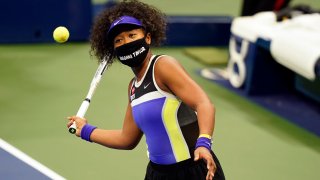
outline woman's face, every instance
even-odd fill
[[[135,29],[127,31],[122,32],[115,37],[113,42],[114,48],[116,48],[123,45],[134,41],[143,38],[145,35],[145,33],[143,29],[141,28],[137,29]],[[150,37],[149,32],[146,37],[146,41],[149,45],[150,43]]]

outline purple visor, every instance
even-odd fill
[[[120,29],[116,27],[120,27],[120,25],[133,25],[139,27],[143,27],[142,22],[139,20],[131,16],[122,16],[120,17],[114,21],[112,23],[107,33],[108,37],[113,37],[115,35],[116,29]]]

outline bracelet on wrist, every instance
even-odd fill
[[[205,137],[200,135],[198,139],[197,140],[195,147],[196,150],[198,147],[204,147],[208,149],[210,152],[211,150],[212,142],[211,135],[210,138],[208,137],[209,135]]]
[[[88,142],[92,142],[90,138],[91,134],[92,134],[93,130],[97,128],[96,126],[93,126],[89,124],[85,124],[82,129],[80,135],[82,139],[88,141]]]
[[[204,137],[210,139],[212,139],[212,136],[207,134],[201,134],[200,133],[199,138],[202,137]]]

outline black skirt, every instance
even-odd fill
[[[150,161],[147,167],[145,178],[145,180],[206,180],[207,170],[208,172],[206,163],[202,160],[194,161],[192,157],[189,159],[175,164],[169,165],[162,165],[156,164]],[[217,169],[214,175],[214,180],[225,180],[225,177],[221,166],[218,159],[217,158],[213,152],[211,151],[214,160],[217,167]]]

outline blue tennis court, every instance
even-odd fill
[[[0,155],[1,159],[0,168],[0,174],[2,178],[12,180],[27,179],[39,180],[52,179],[62,180],[66,178],[64,178],[46,167],[30,157],[21,151],[17,149],[3,140],[1,138],[0,141]]]

